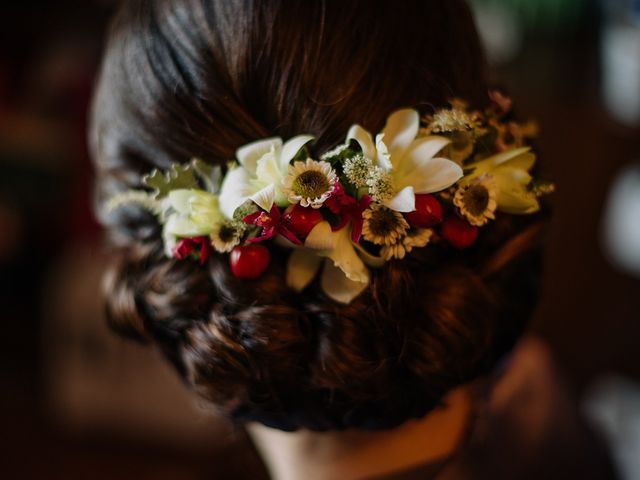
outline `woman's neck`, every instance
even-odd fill
[[[444,406],[433,411],[421,419],[408,421],[393,430],[374,432],[351,430],[340,432],[316,432],[302,430],[292,433],[275,430],[256,423],[248,425],[248,431],[261,454],[274,480],[319,480],[340,478],[345,480],[360,479],[410,468],[444,458],[454,451],[465,431],[471,407],[470,387],[461,387],[451,392],[444,400]]]

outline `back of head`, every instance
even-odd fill
[[[153,216],[133,207],[107,213],[103,201],[118,191],[139,186],[142,174],[196,157],[212,164],[225,165],[240,145],[269,136],[289,137],[304,132],[316,136],[311,151],[321,152],[341,141],[350,125],[357,123],[378,132],[390,112],[407,105],[427,113],[456,95],[480,107],[488,102],[482,53],[468,8],[459,0],[358,1],[135,0],[124,2],[112,26],[94,106],[91,141],[97,172],[97,212],[118,249],[118,258],[107,276],[107,309],[110,322],[119,332],[158,344],[188,381],[223,412],[239,421],[255,420],[284,429],[389,428],[435,407],[446,392],[485,373],[514,341],[531,315],[536,298],[540,259],[534,239],[536,217],[499,218],[485,229],[474,247],[462,253],[438,248],[413,251],[404,261],[391,261],[373,273],[370,287],[347,306],[330,301],[318,288],[296,293],[283,283],[286,256],[276,250],[269,268],[259,280],[248,282],[234,278],[223,255],[214,255],[203,268],[194,262],[178,262],[164,256],[159,226]]]

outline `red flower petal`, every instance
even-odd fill
[[[276,233],[276,228],[272,225],[271,225],[267,227],[264,227],[262,233],[258,236],[248,239],[248,242],[252,243],[261,242],[269,239],[273,237],[277,232]]]
[[[172,251],[173,257],[182,260],[188,257],[193,252],[194,248],[194,244],[190,238],[186,238],[178,241],[178,243],[173,247]]]
[[[200,264],[204,264],[208,258],[210,253],[209,244],[207,237],[201,236],[200,237],[186,238],[180,240],[172,249],[172,253],[175,258],[182,260],[191,256],[197,254]]]
[[[297,245],[301,245],[302,244],[301,240],[297,238],[297,236],[286,227],[284,225],[280,224],[277,228],[279,233],[284,237],[293,243]]]
[[[263,213],[263,212],[259,210],[249,215],[248,215],[243,218],[243,222],[247,223],[248,224],[255,224],[255,222],[259,216]]]

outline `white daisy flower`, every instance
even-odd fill
[[[377,245],[392,245],[398,242],[405,234],[409,227],[408,223],[400,213],[377,203],[373,203],[368,209],[363,212],[363,225],[362,234],[365,239]]]
[[[333,190],[336,179],[336,175],[329,163],[324,161],[316,161],[309,158],[304,162],[297,161],[289,167],[287,176],[282,180],[282,191],[287,197],[288,201],[294,204],[298,203],[303,207],[320,208],[325,200],[330,197]]]
[[[454,196],[453,202],[460,212],[472,225],[479,226],[483,226],[490,220],[495,219],[495,213],[497,206],[497,189],[495,180],[489,175],[483,175],[469,181],[463,182],[460,184]]]
[[[240,244],[241,239],[247,225],[239,221],[225,220],[214,225],[210,235],[211,244],[217,252],[224,253],[230,252],[234,247]]]

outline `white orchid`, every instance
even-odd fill
[[[450,143],[449,139],[439,136],[418,137],[420,124],[418,111],[411,109],[404,109],[395,112],[388,119],[383,131],[375,136],[375,144],[371,134],[359,125],[353,125],[347,134],[347,142],[352,139],[358,142],[365,157],[373,161],[384,175],[376,175],[383,187],[392,189],[380,200],[388,208],[401,212],[410,212],[415,210],[415,195],[442,191],[455,183],[464,175],[460,166],[448,159],[434,156]],[[373,189],[377,186],[368,185]]]
[[[225,177],[220,191],[220,209],[227,218],[232,218],[235,209],[248,199],[252,200],[265,211],[270,211],[274,202],[280,206],[284,206],[288,204],[286,195],[282,192],[282,181],[288,174],[290,162],[304,145],[314,138],[308,135],[299,135],[283,143],[282,139],[277,137],[261,140],[245,145],[237,150],[236,155],[239,165],[228,172]]]
[[[540,204],[536,194],[528,189],[533,177],[528,172],[534,166],[536,157],[530,150],[530,146],[508,150],[497,154],[464,167],[472,169],[471,173],[464,178],[462,184],[467,184],[482,176],[487,175],[493,179],[497,188],[497,209],[505,213],[514,214],[528,214],[537,212],[540,208]]]

